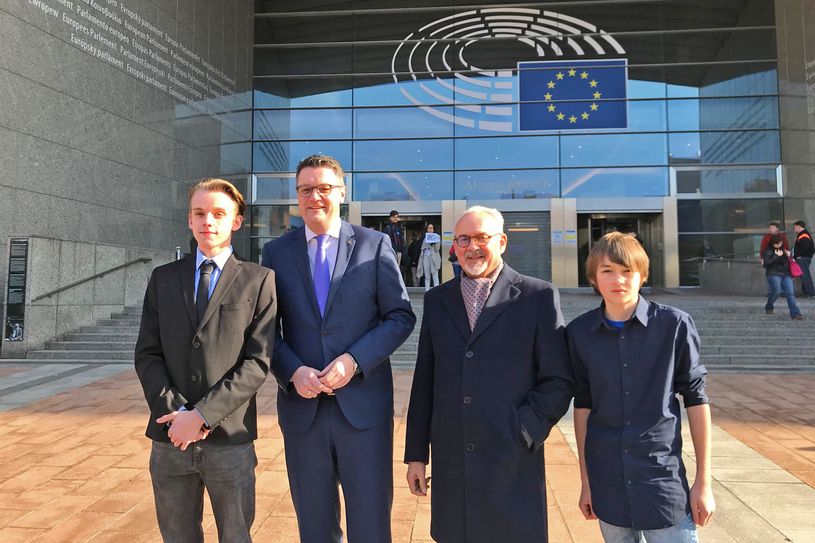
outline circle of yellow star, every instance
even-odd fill
[[[592,80],[591,82],[590,80],[590,87],[594,88],[597,87],[597,83],[598,84],[596,80]]]
[[[593,95],[594,98],[596,99],[600,99],[602,95],[603,94],[599,92],[595,92]]]
[[[581,115],[581,118],[584,120],[588,120],[589,118],[589,113],[585,112],[584,111]]]
[[[548,111],[550,112],[554,112],[556,110],[556,106],[554,104],[550,104],[548,107]]]
[[[580,74],[581,79],[587,79],[589,74],[585,71]]]
[[[552,94],[547,92],[544,96],[545,100],[551,100],[552,96]]]
[[[558,113],[556,117],[557,117],[557,120],[564,120],[565,116],[563,113]]]
[[[598,109],[598,105],[596,103],[592,103],[590,107],[592,111],[597,111]]]
[[[562,80],[564,78],[564,74],[562,72],[558,72],[556,75],[556,77],[558,80]]]
[[[547,87],[551,89],[555,87],[555,82],[551,81],[550,80],[547,84]]]
[[[572,123],[576,123],[577,119],[577,118],[573,115],[569,117],[569,122]]]
[[[576,75],[576,70],[573,68],[568,71],[569,76],[572,77]]]

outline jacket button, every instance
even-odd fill
[[[465,357],[469,359],[470,357],[471,359],[474,355],[473,351],[468,351],[465,353]]]
[[[475,445],[472,443],[468,443],[465,448],[467,452],[474,452],[475,450]]]
[[[472,398],[471,400],[471,396],[464,396],[463,401],[463,403],[467,405],[471,404]]]
[[[197,375],[192,375],[191,377],[191,381],[194,382],[196,382],[198,378],[197,379]]]
[[[195,341],[193,344],[193,348],[197,349],[200,348],[201,345],[199,341]]]

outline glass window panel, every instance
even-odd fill
[[[669,135],[670,153],[671,163],[735,164],[746,163],[780,163],[780,148],[779,133],[773,130],[763,131],[702,132],[697,134],[682,134],[673,133]]]
[[[437,100],[429,100],[429,97],[422,88],[423,83],[426,87],[427,80],[414,81],[409,79],[405,81],[401,80],[397,83],[389,76],[376,76],[364,78],[354,78],[353,98],[355,106],[387,106],[425,104],[439,103]],[[414,97],[416,101],[409,100],[408,96]],[[423,95],[427,99],[422,99]]]
[[[298,228],[304,224],[297,205],[256,205],[252,207],[252,213],[251,236],[262,236],[268,238],[264,241],[281,236],[287,232]]]
[[[354,200],[359,201],[408,201],[431,200],[448,200],[453,199],[453,172],[391,172],[387,173],[356,173],[353,178]]]
[[[293,139],[336,139],[351,138],[352,117],[350,109],[310,109],[300,110],[292,109],[290,110],[270,110],[256,111],[254,127],[256,139],[288,140]]]
[[[692,88],[698,89],[698,96],[703,97],[759,95],[770,95],[778,93],[776,67],[775,63],[763,62],[759,63],[741,63],[717,65],[706,64],[690,66],[673,66],[665,68],[665,76],[668,83],[668,97],[693,97]]]
[[[666,106],[664,101],[658,100],[649,100],[645,101],[628,101],[628,129],[631,131],[664,131],[666,128]]]
[[[360,171],[409,171],[435,169],[441,170],[453,168],[453,139],[440,139],[438,140],[406,140],[384,141],[354,141],[354,171]]]
[[[629,99],[646,98],[664,98],[666,95],[666,83],[659,81],[647,80],[634,78],[638,69],[634,68],[629,68],[629,78],[627,88],[627,94]]]
[[[284,177],[268,177],[258,176],[256,182],[256,188],[254,196],[256,201],[280,200],[297,200],[296,187],[296,180],[293,175]]]
[[[764,232],[768,223],[772,221],[782,222],[782,199],[711,199],[709,200],[678,200],[678,232],[734,232],[745,231]]]
[[[558,170],[532,170],[471,171],[457,171],[455,178],[455,198],[464,200],[473,199],[523,199],[556,198],[559,192]]]
[[[298,163],[307,156],[314,154],[325,154],[336,158],[346,169],[351,163],[351,141],[299,141],[289,142],[268,141],[264,142],[255,142],[253,148],[254,172],[291,172],[295,171]]]
[[[676,175],[677,193],[716,193],[720,194],[733,193],[777,192],[776,169],[755,168],[745,169],[739,168],[737,169],[690,170],[677,170]]]
[[[562,167],[599,166],[658,165],[667,163],[667,143],[665,134],[592,134],[588,135],[561,136],[561,163]]]
[[[777,128],[779,123],[778,118],[778,105],[776,97],[748,97],[744,98],[724,98],[693,100],[672,100],[668,102],[668,120],[670,130],[713,130],[745,128]]]
[[[720,257],[738,259],[749,259],[755,262],[755,256],[758,252],[763,234],[687,234],[679,233],[680,286],[699,286],[699,269],[702,256],[711,258]]]
[[[400,108],[363,108],[354,110],[354,132],[356,138],[394,138],[417,137],[452,137],[454,124],[441,117],[454,115],[453,107],[435,107],[424,110],[414,107],[402,107]]]
[[[455,140],[455,169],[502,169],[558,167],[558,138],[554,136],[534,136],[528,137],[475,138],[459,139]]]
[[[350,107],[352,103],[352,92],[350,79],[337,77],[325,78],[311,78],[282,77],[278,78],[254,78],[254,96],[256,108],[286,108],[323,107]]]
[[[718,61],[737,61],[776,60],[776,42],[774,29],[759,28],[743,29],[735,28],[733,29],[698,32],[693,30],[661,35],[660,40],[662,48],[661,62],[667,63]],[[738,26],[742,26],[739,21]]]
[[[604,168],[582,169],[567,169],[561,170],[561,196],[570,198],[593,197],[624,197],[647,196],[664,196],[668,194],[668,168],[654,167],[652,168]]]
[[[321,46],[303,45],[295,48],[265,47],[256,47],[253,51],[253,72],[255,76],[281,75],[282,76],[311,75],[315,73],[334,74],[349,74],[354,72],[353,63],[354,49],[352,45],[341,45]],[[323,41],[318,36],[310,36],[314,42]],[[256,44],[264,44],[256,36]],[[275,43],[287,43],[278,38]],[[382,65],[389,68],[391,63],[387,62]]]

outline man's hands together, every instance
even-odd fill
[[[182,451],[186,450],[189,444],[206,438],[209,434],[209,430],[205,428],[206,422],[197,410],[190,411],[183,410],[179,411],[174,411],[157,419],[157,424],[169,424],[168,436],[175,447],[179,447]]]
[[[336,390],[346,386],[354,376],[355,361],[349,353],[343,353],[327,365],[325,369],[320,371],[305,365],[299,367],[292,376],[291,380],[298,394],[304,398],[310,399],[316,397],[321,393],[331,394]]]

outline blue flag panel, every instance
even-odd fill
[[[627,59],[604,60],[587,60],[518,62],[519,96],[519,126],[522,131],[607,129],[627,128]]]

